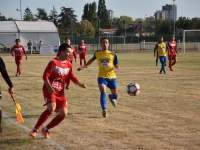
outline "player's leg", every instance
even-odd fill
[[[44,90],[43,92],[45,101],[46,101],[45,105],[47,105],[47,109],[42,113],[36,124],[32,130],[29,134],[31,137],[35,138],[36,136],[36,134],[39,129],[47,119],[51,116],[52,112],[54,112],[56,108],[56,102],[55,95],[53,94],[49,94],[47,93],[49,92]]]
[[[177,60],[177,58],[175,54],[173,57],[173,61],[172,66],[176,64]]]
[[[174,71],[172,69],[172,56],[170,55],[168,56],[169,64],[170,71]]]
[[[2,111],[0,107],[0,133],[3,131],[1,125],[2,115]]]
[[[165,56],[161,56],[159,57],[161,65],[161,69],[159,73],[161,74],[163,70],[164,74],[165,72],[166,74],[165,69],[166,57]]]
[[[62,119],[63,121],[64,119],[67,115],[68,110],[67,107],[68,107],[66,103],[66,96],[64,96],[63,99],[63,101],[60,101],[60,100],[56,102],[56,113],[58,109],[59,114],[53,118],[47,126],[42,129],[42,134],[43,134],[45,138],[50,138],[49,134],[49,130],[54,127],[61,123]]]
[[[107,82],[105,78],[98,78],[98,85],[100,93],[100,102],[102,110],[102,113],[103,117],[107,117],[106,106],[106,94]]]
[[[107,79],[108,81],[108,87],[110,88],[111,94],[108,95],[108,98],[109,96],[110,101],[115,108],[117,106],[117,102],[116,101],[118,97],[117,83],[116,78],[112,78],[114,79]]]

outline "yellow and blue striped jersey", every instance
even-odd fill
[[[161,42],[158,42],[155,47],[155,50],[157,50],[158,57],[162,56],[166,56],[166,52],[167,46],[164,42],[159,43]]]
[[[92,56],[92,60],[93,60],[97,59],[98,65],[99,66],[99,70],[98,77],[107,78],[116,78],[116,75],[114,71],[114,66],[118,64],[117,55],[116,56],[115,52],[112,52],[108,50],[100,50],[95,52],[93,58]]]

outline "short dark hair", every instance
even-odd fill
[[[67,40],[71,40],[68,38],[69,37],[65,38],[65,42]]]
[[[61,44],[59,47],[59,51],[64,51],[68,48],[72,48],[71,47],[69,44],[65,43]]]
[[[20,39],[16,39],[15,42],[19,41],[20,43]]]
[[[106,39],[109,41],[110,40],[106,37],[102,37],[104,38],[101,38],[100,42],[101,42]]]

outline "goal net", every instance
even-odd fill
[[[185,54],[186,49],[188,51],[200,51],[200,28],[198,31],[198,29],[196,30],[183,30],[183,34],[182,49]]]

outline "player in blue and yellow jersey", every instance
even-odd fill
[[[163,71],[165,75],[166,73],[165,68],[166,62],[166,58],[167,46],[163,41],[163,37],[160,37],[159,41],[156,45],[154,49],[154,58],[156,56],[156,52],[157,52],[157,56],[160,60],[161,65],[161,69],[159,73],[162,74],[162,70]]]
[[[93,57],[82,67],[77,69],[78,71],[82,70],[94,62],[95,58],[97,60],[99,68],[98,79],[98,84],[100,92],[100,102],[102,109],[102,113],[103,117],[107,117],[106,104],[106,90],[107,86],[109,88],[111,92],[108,96],[111,102],[114,107],[117,106],[116,99],[118,98],[117,83],[116,79],[116,75],[114,71],[114,67],[115,69],[119,69],[120,67],[118,63],[117,56],[114,52],[112,52],[108,49],[109,47],[109,42],[108,38],[102,38],[100,42],[102,48],[103,49],[95,52]]]

